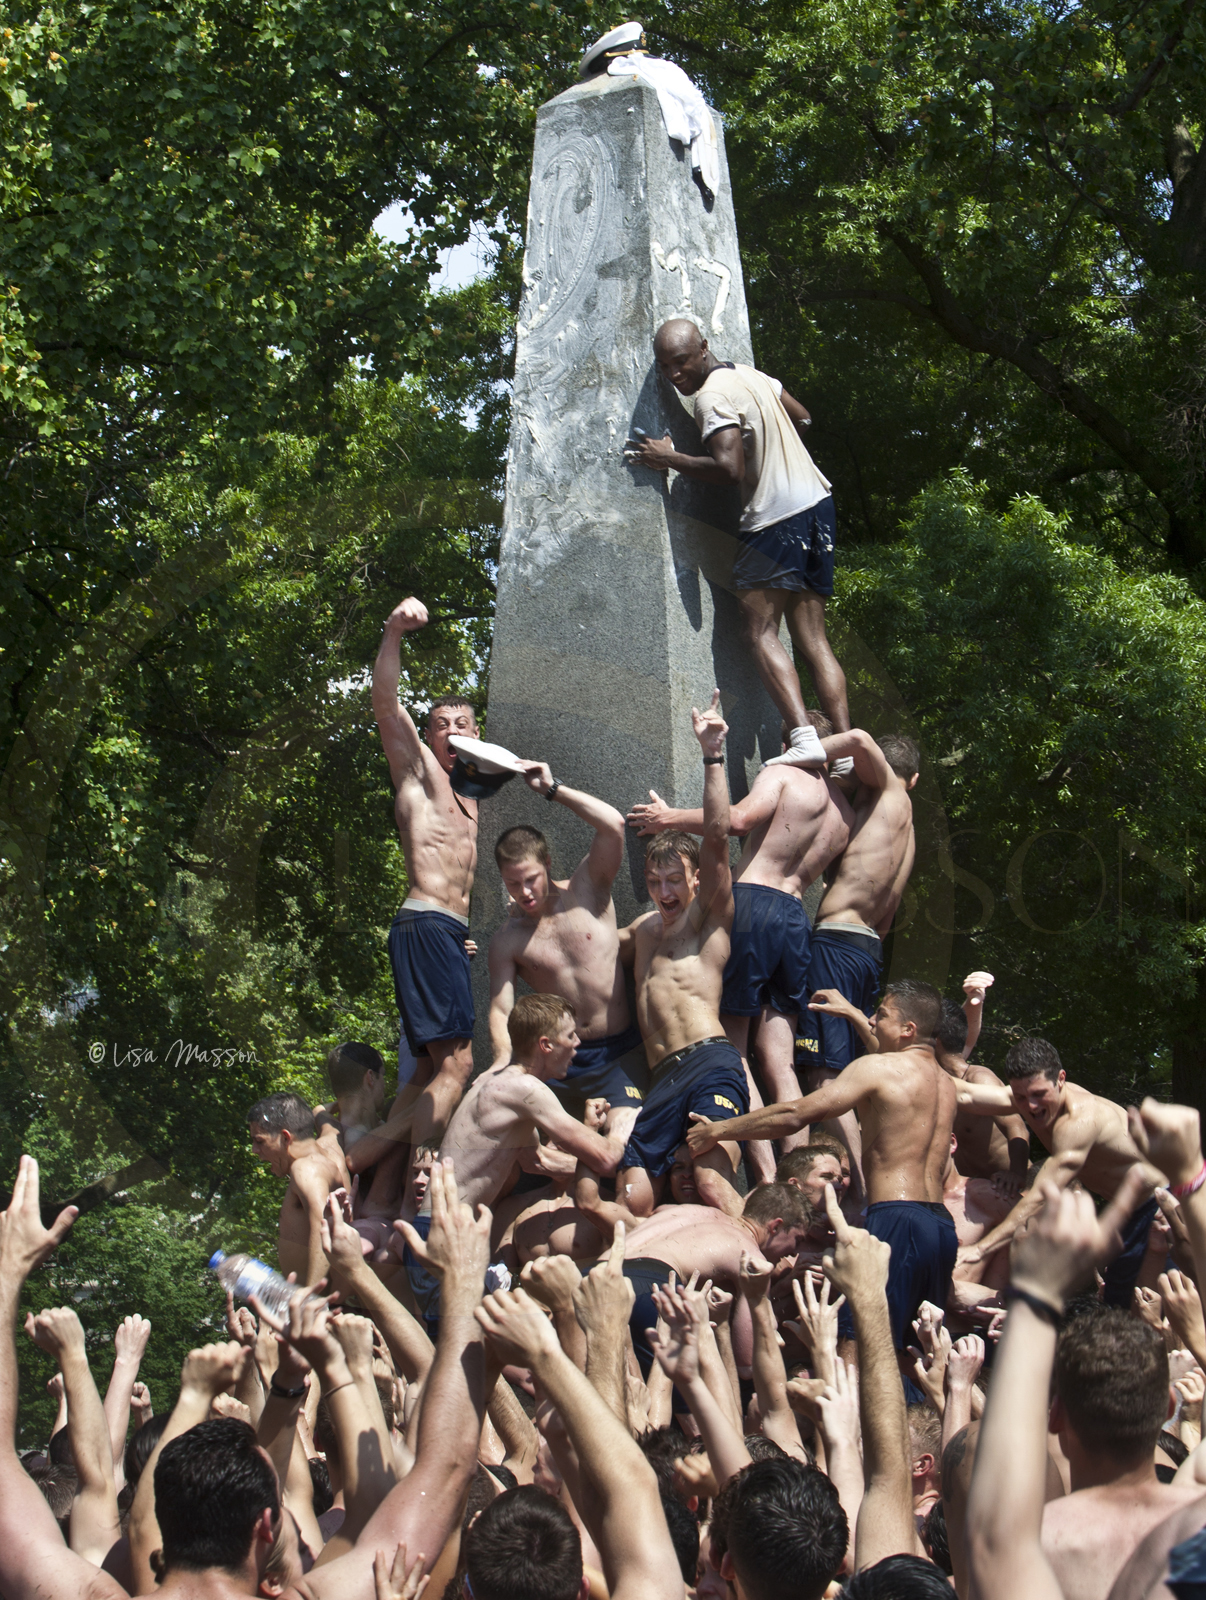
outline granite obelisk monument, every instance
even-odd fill
[[[740,797],[762,761],[780,750],[779,718],[743,645],[730,582],[739,507],[738,493],[631,465],[622,448],[635,429],[672,436],[678,450],[704,453],[686,402],[656,375],[652,335],[671,316],[693,317],[721,359],[753,364],[732,198],[721,137],[717,191],[712,196],[694,174],[687,146],[669,138],[656,89],[636,77],[601,74],[559,94],[539,111],[530,191],[495,625],[490,662],[488,736],[525,758],[548,761],[555,776],[626,811],[652,787],[672,805],[700,804],[703,771],[689,716],[719,686],[727,719],[730,787]],[[491,847],[501,830],[521,821],[536,825],[549,837],[555,876],[569,876],[590,842],[585,824],[515,780],[481,808],[480,862],[473,899],[472,928],[482,948],[506,911]],[[621,926],[633,918],[644,901],[643,842],[634,837],[614,894]],[[480,958],[474,971],[480,1017],[487,1011],[487,964]]]

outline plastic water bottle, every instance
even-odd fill
[[[276,1271],[254,1257],[241,1253],[228,1256],[218,1249],[208,1262],[224,1289],[229,1289],[237,1299],[248,1301],[254,1296],[269,1316],[281,1321],[287,1321],[290,1301],[297,1292],[298,1285],[289,1283]]]

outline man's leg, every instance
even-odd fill
[[[786,598],[797,598],[784,591],[768,589],[739,590],[736,596],[741,613],[744,636],[763,684],[788,728],[805,725],[805,703],[795,666],[778,634]]]
[[[415,1107],[412,1138],[414,1144],[438,1147],[443,1138],[447,1124],[463,1093],[472,1070],[472,1039],[430,1041],[426,1047],[433,1066],[432,1078],[419,1095]]]
[[[722,1013],[720,1019],[727,1037],[741,1056],[750,1098],[750,1110],[761,1109],[764,1103],[750,1068],[748,1042],[751,1017]],[[756,1140],[747,1142],[746,1151],[758,1183],[772,1182],[776,1163],[774,1147],[770,1141]],[[697,1182],[700,1162],[696,1162]]]
[[[826,597],[809,590],[790,593],[785,607],[789,632],[796,647],[808,665],[820,707],[832,724],[835,732],[848,731],[850,726],[845,675],[828,640],[825,627]]]
[[[734,1183],[734,1176],[741,1159],[741,1147],[738,1143],[725,1142],[718,1145],[705,1156],[696,1158],[693,1165],[696,1185],[703,1203],[734,1217],[740,1217],[743,1212],[743,1200]]]
[[[763,1010],[755,1038],[754,1055],[772,1103],[787,1102],[801,1097],[801,1087],[793,1065],[795,1045],[796,1018],[767,1007]],[[803,1129],[780,1140],[781,1149],[785,1153],[809,1141],[808,1129]]]

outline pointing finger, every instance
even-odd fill
[[[824,1189],[826,1212],[838,1243],[848,1242],[852,1236],[852,1231],[839,1207],[833,1185],[827,1182]]]

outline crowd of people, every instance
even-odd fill
[[[660,330],[654,352],[666,381],[694,396],[706,456],[681,457],[663,440],[632,445],[637,464],[742,485],[744,551],[734,575],[756,662],[784,717],[783,748],[735,803],[729,795],[720,695],[691,716],[702,759],[702,806],[676,809],[653,792],[625,815],[531,760],[519,763],[532,794],[567,808],[591,830],[589,851],[565,879],[534,822],[506,829],[493,847],[509,910],[488,943],[490,1064],[474,1078],[469,923],[480,809],[451,740],[478,736],[473,704],[454,694],[435,700],[423,736],[399,699],[402,637],[428,620],[413,596],[390,613],[373,676],[373,704],[392,777],[410,892],[388,936],[402,1034],[395,1094],[377,1048],[352,1040],[330,1051],[324,1104],[281,1090],[249,1108],[251,1146],[286,1183],[277,1264],[298,1285],[287,1305],[226,1302],[226,1338],[187,1355],[178,1392],[156,1415],[138,1373],[150,1324],[126,1318],[102,1403],[77,1314],[67,1307],[27,1316],[24,1333],[57,1359],[58,1418],[46,1450],[17,1454],[17,1316],[23,1285],[72,1227],[74,1211],[41,1217],[36,1163],[24,1158],[0,1226],[0,1598],[290,1595],[319,1600],[814,1600],[925,1600],[1145,1600],[1206,1586],[1206,1328],[1198,1286],[1206,1269],[1206,1171],[1196,1110],[1149,1101],[1130,1112],[1068,1080],[1056,1049],[1033,1032],[1013,1040],[999,1075],[973,1060],[993,976],[973,971],[956,999],[907,976],[884,984],[882,950],[912,869],[916,744],[850,727],[843,676],[824,636],[824,600],[832,585],[832,498],[799,440],[808,412],[765,375],[717,361],[692,323]],[[630,829],[644,838],[648,910],[621,929],[612,896]],[[777,632],[785,615],[826,714],[811,712]],[[824,879],[814,919],[804,896]]]

